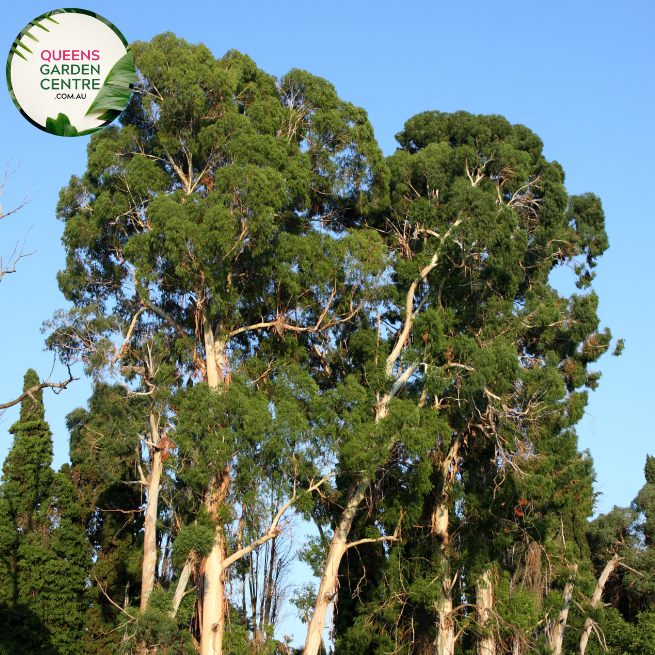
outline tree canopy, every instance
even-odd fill
[[[427,111],[410,118],[396,137],[399,148],[384,158],[365,110],[341,99],[330,82],[297,68],[277,79],[236,50],[216,59],[207,48],[166,33],[132,45],[138,78],[133,97],[117,124],[90,136],[85,171],[62,189],[57,207],[67,257],[57,279],[68,306],[46,323],[47,345],[69,366],[81,362],[94,387],[87,406],[69,414],[70,462],[55,473],[40,381],[30,369],[0,488],[0,618],[11,628],[0,635],[0,652],[256,655],[293,651],[279,623],[291,603],[305,626],[303,655],[319,655],[330,644],[337,655],[415,654],[650,653],[655,647],[655,457],[645,461],[645,484],[631,505],[594,518],[596,496],[592,453],[580,452],[575,429],[602,374],[591,367],[612,347],[612,332],[600,326],[594,280],[596,263],[609,247],[601,199],[592,193],[569,194],[562,165],[546,158],[538,135],[499,116]],[[579,292],[564,295],[552,283],[552,272],[568,266]],[[310,565],[319,585],[291,578],[296,557]],[[313,524],[299,549],[297,534]]]

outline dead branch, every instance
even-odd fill
[[[45,388],[60,389],[54,392],[57,394],[68,387],[66,386],[73,381],[80,379],[78,378],[74,378],[70,371],[70,367],[68,367],[69,379],[63,382],[57,383],[51,383],[47,381],[41,383],[33,386],[24,391],[19,397],[9,402],[0,405],[0,410],[3,410],[13,406],[21,402],[24,398],[29,397],[33,400],[35,408],[37,404],[34,394]]]

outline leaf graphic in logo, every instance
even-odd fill
[[[109,73],[103,85],[86,114],[87,115],[93,111],[106,110],[101,119],[108,120],[105,116],[111,116],[107,110],[117,111],[120,114],[126,106],[131,96],[135,78],[135,67],[133,55],[129,50],[125,55],[118,60]]]
[[[21,31],[13,43],[10,52],[17,55],[26,61],[28,59],[16,48],[20,47],[27,51],[28,53],[33,54],[31,50],[27,46],[22,43],[21,35],[28,37],[36,42],[39,42],[35,36],[29,32],[30,27],[38,27],[47,32],[51,31],[49,30],[41,24],[41,22],[47,20],[53,23],[60,24],[50,16],[55,12],[49,12],[43,14],[32,21]]]
[[[67,114],[59,113],[56,120],[50,117],[46,118],[46,132],[55,135],[69,137],[79,136],[78,130],[71,124]]]

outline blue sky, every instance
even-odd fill
[[[601,323],[627,342],[622,358],[604,357],[598,365],[604,375],[578,428],[581,448],[589,448],[596,464],[600,512],[629,503],[644,482],[643,469],[646,453],[655,454],[653,423],[647,412],[653,397],[650,382],[655,365],[653,340],[653,291],[649,284],[654,236],[651,160],[655,147],[653,126],[655,3],[638,1],[614,2],[430,2],[411,0],[397,2],[288,0],[283,3],[252,1],[230,2],[88,2],[80,7],[96,11],[112,21],[131,43],[168,30],[192,43],[204,42],[218,57],[231,48],[249,54],[262,69],[278,76],[299,67],[332,81],[341,97],[367,109],[379,142],[387,156],[396,149],[394,135],[413,114],[427,110],[501,114],[514,123],[523,123],[543,138],[546,156],[563,164],[569,193],[595,192],[603,200],[611,246],[598,267],[594,287],[599,294]],[[63,267],[62,226],[54,215],[59,190],[73,174],[84,173],[87,137],[65,139],[42,133],[21,117],[6,91],[0,93],[0,164],[12,156],[23,164],[7,185],[1,201],[5,211],[17,204],[31,185],[33,201],[20,212],[0,222],[0,254],[6,256],[31,227],[26,250],[37,252],[20,263],[16,274],[5,277],[0,285],[0,403],[20,393],[24,371],[31,366],[47,377],[54,361],[43,349],[42,322],[65,304],[56,284],[56,272]],[[82,379],[58,396],[46,392],[47,417],[54,432],[56,466],[67,460],[66,414],[89,398],[90,385]],[[57,5],[30,1],[4,4],[0,29],[0,42],[7,52],[14,37],[28,21]],[[7,431],[19,411],[10,409],[0,421],[0,456],[3,460],[11,441]],[[63,379],[66,373],[56,366],[53,379]],[[569,286],[566,276],[558,275],[558,286]]]

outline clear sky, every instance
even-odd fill
[[[648,408],[655,399],[649,381],[655,368],[653,290],[648,280],[655,234],[653,200],[655,18],[655,3],[643,1],[468,2],[335,0],[326,3],[309,0],[220,2],[164,0],[153,3],[118,0],[111,3],[88,0],[79,7],[96,11],[112,21],[131,43],[168,30],[192,43],[204,42],[218,58],[231,48],[249,54],[264,71],[280,76],[292,68],[301,68],[332,81],[341,97],[367,109],[383,152],[390,155],[396,147],[394,136],[414,113],[429,110],[500,114],[535,131],[544,141],[546,156],[563,164],[569,193],[592,191],[602,198],[611,246],[599,265],[594,287],[599,294],[601,323],[627,342],[622,358],[603,357],[598,365],[604,375],[578,428],[581,448],[590,449],[596,467],[600,512],[629,503],[644,482],[643,471],[646,453],[655,454],[654,431]],[[62,225],[54,218],[58,192],[72,175],[84,173],[88,137],[62,139],[36,130],[18,113],[6,91],[0,92],[0,161],[23,158],[20,169],[8,183],[1,199],[5,211],[17,204],[30,186],[35,199],[17,214],[0,222],[0,255],[6,256],[31,227],[26,248],[36,254],[20,262],[17,274],[5,277],[0,285],[0,403],[19,394],[25,369],[33,366],[42,378],[49,374],[54,358],[43,350],[42,322],[65,304],[56,284],[55,274],[64,264]],[[56,467],[67,460],[66,414],[86,401],[91,391],[88,382],[82,379],[58,396],[45,392],[47,416],[54,433]],[[47,2],[3,2],[0,41],[7,53],[16,34],[35,16],[59,6]],[[7,429],[19,414],[15,407],[0,422],[0,459],[4,459],[11,440]],[[55,366],[53,380],[65,379],[65,370]],[[568,285],[568,279],[559,275],[558,286]]]

